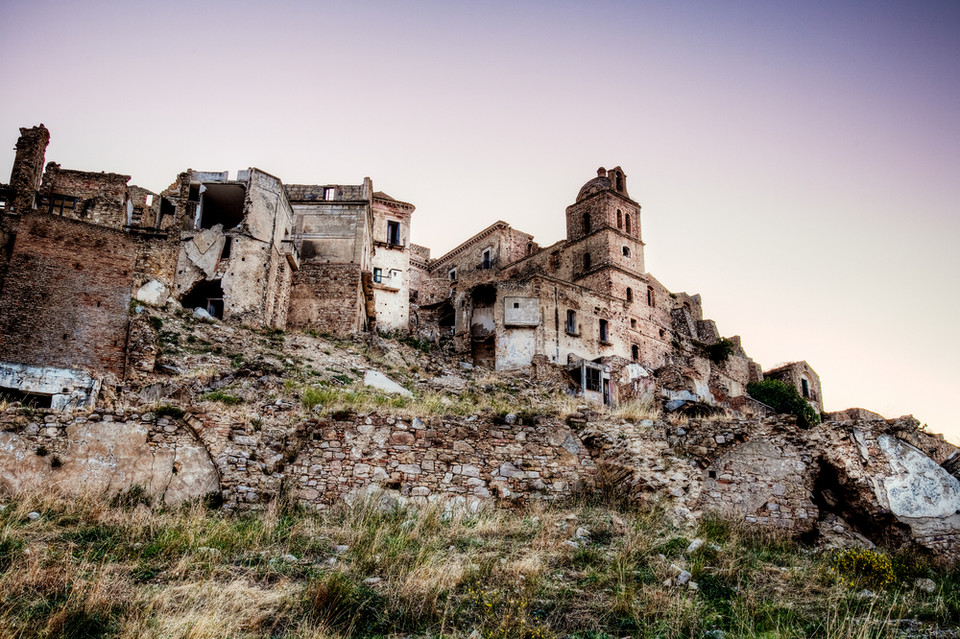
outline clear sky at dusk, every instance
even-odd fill
[[[909,413],[960,443],[960,250],[960,6],[959,2],[500,2],[59,2],[7,0],[0,4],[0,140],[11,150],[21,127],[44,123],[52,132],[47,157],[69,168],[133,174],[132,182],[159,191],[186,168],[232,171],[256,165],[290,183],[357,183],[369,175],[377,189],[414,204],[413,239],[439,255],[499,218],[534,235],[543,247],[564,237],[564,209],[599,166],[623,166],[630,195],[642,205],[647,269],[671,290],[703,294],[704,310],[724,335],[740,334],[747,353],[765,367],[805,358],[821,376],[828,411],[859,405],[890,417]],[[8,179],[13,150],[0,155],[0,182]]]

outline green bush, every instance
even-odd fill
[[[795,388],[779,380],[768,379],[758,382],[751,382],[747,387],[747,391],[750,396],[781,413],[793,414],[797,417],[799,426],[807,427],[819,424],[821,420],[820,416],[807,401],[802,398]]]
[[[726,338],[721,338],[719,341],[706,347],[707,355],[714,364],[723,364],[734,353],[735,347],[733,342]]]
[[[182,418],[184,414],[184,410],[180,407],[164,404],[156,407],[154,411],[157,416],[160,417],[166,416],[174,419],[178,419]]]
[[[226,393],[220,390],[209,392],[201,396],[201,400],[206,401],[216,401],[226,405],[237,405],[243,403],[243,399],[239,397]]]
[[[833,557],[831,569],[840,579],[842,583],[854,588],[866,588],[872,590],[881,590],[894,586],[897,580],[893,564],[889,556],[884,553],[859,547],[853,547],[836,553]]]

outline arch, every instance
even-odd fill
[[[623,218],[622,213],[620,209],[617,209],[616,213],[617,215],[617,228],[622,230],[623,226]]]
[[[626,213],[625,218],[625,232],[628,234],[632,233],[631,232],[631,222],[630,215]]]
[[[649,306],[654,307],[655,305],[655,301],[654,290],[652,286],[648,286],[647,291],[647,302]]]
[[[626,290],[626,300],[629,304],[633,302],[633,292],[631,287],[627,287]]]
[[[630,248],[626,246],[622,246],[622,252],[623,256],[629,258],[630,256]]]

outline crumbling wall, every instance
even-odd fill
[[[49,162],[46,167],[39,193],[38,210],[65,217],[84,221],[114,229],[121,229],[129,225],[133,209],[127,186],[130,176],[111,173],[100,173],[63,169],[56,162]]]
[[[304,262],[294,277],[290,291],[289,313],[286,321],[291,328],[312,329],[331,334],[347,334],[364,330],[366,317],[359,264],[330,264],[311,262]]]
[[[37,192],[40,188],[47,145],[49,144],[50,134],[42,123],[38,126],[29,128],[24,127],[20,128],[20,136],[15,146],[16,153],[11,173],[9,189],[12,196],[6,205],[6,213],[23,215],[33,210]]]
[[[44,487],[72,494],[114,493],[136,486],[143,487],[149,495],[170,506],[219,491],[219,476],[207,452],[190,430],[176,420],[128,411],[115,414],[98,410],[87,415],[55,414],[11,408],[0,414],[0,490],[11,493]]]
[[[22,217],[9,270],[0,299],[0,361],[52,367],[77,368],[123,376],[129,304],[137,251],[135,242],[126,234],[103,227],[44,214],[35,213]]]

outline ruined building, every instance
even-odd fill
[[[601,170],[583,186],[565,213],[566,239],[546,248],[501,220],[434,260],[429,249],[410,243],[413,206],[376,191],[369,177],[355,185],[289,185],[256,167],[231,174],[186,170],[161,194],[130,184],[128,175],[69,170],[44,160],[50,133],[42,126],[21,129],[10,184],[0,186],[0,388],[56,407],[89,404],[103,384],[117,384],[153,361],[142,352],[130,357],[129,301],[160,305],[172,300],[211,317],[255,327],[312,329],[320,332],[405,331],[448,345],[472,364],[502,370],[564,368],[572,385],[589,400],[611,404],[630,399],[715,403],[742,410],[759,409],[746,396],[746,384],[764,378],[761,368],[745,354],[738,337],[722,338],[714,322],[703,317],[700,295],[670,292],[645,269],[640,205],[630,197],[623,169]],[[819,411],[823,406],[818,376],[804,361],[770,373],[794,385]]]

